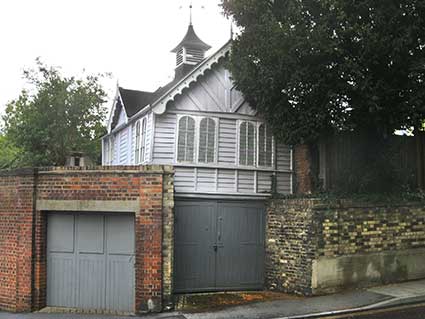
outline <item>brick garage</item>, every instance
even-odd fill
[[[308,295],[328,293],[353,288],[425,278],[425,209],[423,203],[378,203],[347,201],[326,201],[318,199],[274,199],[269,202],[266,236],[266,285],[268,289]]]
[[[172,240],[173,224],[173,173],[171,167],[147,166],[114,167],[98,167],[90,169],[66,168],[28,169],[0,172],[0,309],[18,312],[36,310],[46,306],[46,216],[48,211],[127,211],[134,211],[135,215],[136,260],[135,265],[135,311],[160,310],[170,302],[172,289],[171,270],[173,254]]]

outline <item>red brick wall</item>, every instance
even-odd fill
[[[294,170],[296,183],[295,184],[295,194],[308,194],[312,193],[313,189],[313,183],[312,160],[310,151],[309,146],[305,144],[301,144],[294,147]]]
[[[163,180],[164,170],[160,167],[101,167],[91,170],[84,170],[72,168],[56,168],[40,170],[37,175],[36,200],[61,200],[140,201],[140,211],[135,215],[136,257],[136,311],[147,310],[148,300],[152,299],[156,311],[161,309],[162,295],[162,256]],[[16,176],[0,177],[0,198],[8,198],[0,203],[0,256],[6,256],[4,263],[0,260],[0,309],[16,311],[25,311],[42,308],[46,302],[46,214],[42,211],[35,211],[33,232],[33,201],[34,177],[30,176],[23,179]],[[34,257],[31,253],[33,233],[34,234]],[[14,206],[17,200],[23,201],[21,206]],[[34,269],[32,274],[31,260],[32,256]]]
[[[27,311],[31,310],[31,302],[32,238],[33,200],[34,178],[33,170],[20,170],[12,173],[3,171],[0,175],[0,309],[15,311]]]

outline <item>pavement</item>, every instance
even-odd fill
[[[342,314],[402,305],[421,302],[425,301],[425,280],[419,280],[398,284],[389,285],[362,290],[358,290],[330,295],[313,297],[293,300],[281,300],[252,303],[239,306],[229,307],[221,310],[195,313],[175,312],[170,312],[158,314],[151,314],[140,316],[144,319],[220,319],[224,318],[251,319],[288,319],[311,318],[320,318],[325,316]],[[94,314],[65,314],[39,313],[13,314],[4,312],[0,312],[0,319],[120,319],[127,319],[132,318],[127,316],[117,316]]]

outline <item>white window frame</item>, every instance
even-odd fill
[[[256,167],[265,168],[273,168],[274,166],[274,155],[275,143],[273,134],[272,133],[271,148],[271,162],[270,166],[266,165],[260,165],[259,160],[259,156],[257,156],[257,158]],[[260,142],[259,129],[261,125],[264,125],[265,127],[265,132],[267,132],[268,124],[264,122],[257,122],[257,133],[256,131],[257,146],[256,148],[257,154],[260,154],[259,148],[260,146]]]
[[[219,126],[219,119],[215,117],[203,116],[201,117],[196,117],[195,122],[196,126],[195,127],[195,136],[197,137],[196,158],[196,163],[208,165],[209,164],[216,164],[218,160],[218,140],[219,134],[218,136]],[[199,159],[200,134],[200,124],[203,119],[210,119],[214,121],[215,122],[214,143],[214,157],[213,162],[200,162]]]
[[[139,120],[135,122],[134,126],[135,132],[134,137],[135,135],[135,144],[134,142],[135,147],[134,152],[135,163],[137,166],[140,162],[140,138],[141,124]],[[137,132],[138,130],[139,127],[139,132]]]
[[[134,122],[132,126],[134,130],[134,147],[133,151],[134,161],[135,165],[146,163],[146,147],[148,124],[147,116],[141,118]],[[139,140],[137,140],[137,127],[139,124]],[[136,151],[138,148],[138,157],[136,157]],[[143,132],[143,125],[145,125],[144,130]]]
[[[198,158],[197,153],[198,155],[198,144],[197,142],[199,138],[198,137],[198,130],[197,128],[199,124],[198,121],[198,117],[186,114],[178,114],[176,124],[176,134],[175,145],[174,160],[175,164],[181,163],[192,164],[197,163]],[[178,144],[180,132],[179,129],[180,121],[183,117],[187,117],[186,116],[191,118],[193,119],[195,123],[194,132],[194,144],[193,149],[194,147],[193,161],[179,161],[178,158]]]
[[[257,136],[257,124],[258,122],[250,120],[237,120],[237,139],[236,156],[237,166],[242,167],[256,167],[258,154],[257,151],[257,143],[258,145]],[[245,122],[253,124],[255,132],[254,133],[254,157],[253,164],[251,165],[245,165],[240,163],[240,126]]]
[[[139,156],[140,160],[139,163],[145,163],[146,148],[146,144],[147,124],[147,119],[148,118],[144,117],[140,120],[139,119],[140,125],[140,139]]]

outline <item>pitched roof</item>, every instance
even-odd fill
[[[195,32],[192,24],[189,25],[189,26],[186,34],[182,41],[170,52],[176,53],[182,46],[189,47],[199,49],[206,51],[211,48],[211,46],[202,41],[196,34]]]
[[[150,92],[134,90],[125,89],[119,86],[119,90],[126,113],[129,118],[134,115],[144,107],[152,102],[154,98],[154,93]]]

